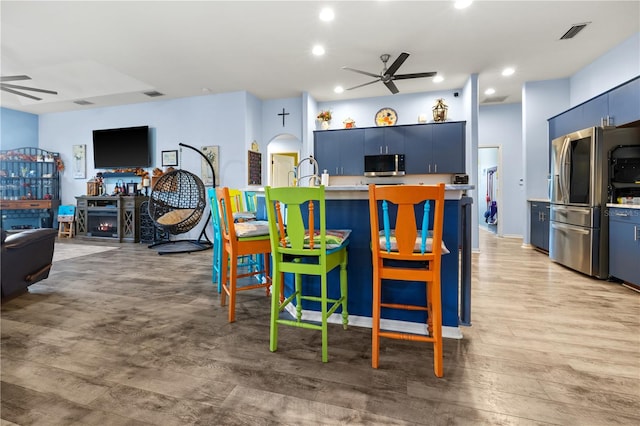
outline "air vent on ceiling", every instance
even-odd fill
[[[73,101],[73,103],[84,106],[87,105],[92,105],[95,103],[85,100],[76,100],[78,101]]]
[[[585,22],[587,23],[575,24],[559,39],[561,40],[570,39],[574,37],[589,24],[591,23],[589,22]]]
[[[164,96],[164,94],[157,91],[149,91],[145,92],[142,92],[146,95],[150,97],[155,97]]]
[[[497,103],[504,102],[508,96],[496,96],[494,97],[489,97],[484,99],[481,103]]]

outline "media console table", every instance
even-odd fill
[[[138,242],[140,238],[139,232],[140,224],[140,205],[149,198],[141,196],[77,196],[76,233],[77,237],[89,239],[103,239],[115,240],[119,242]]]

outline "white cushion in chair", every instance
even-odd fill
[[[180,223],[193,214],[194,209],[176,209],[166,213],[156,220],[157,222],[163,225],[174,225]]]
[[[237,238],[250,237],[261,236],[265,235],[269,235],[269,230],[268,221],[253,220],[253,221],[234,223],[235,230]]]

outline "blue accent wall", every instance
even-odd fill
[[[6,108],[0,108],[0,149],[5,150],[23,147],[39,147],[39,119],[38,115],[27,113]]]

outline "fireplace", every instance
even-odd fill
[[[87,213],[87,218],[88,222],[87,227],[87,236],[98,237],[118,238],[118,211],[103,211],[89,210]]]

